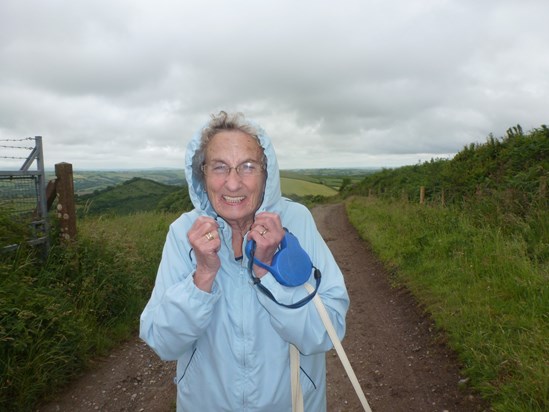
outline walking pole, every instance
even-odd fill
[[[313,300],[329,336],[349,378],[365,412],[372,412],[356,376],[345,352],[335,330],[324,305],[318,294],[316,294]],[[313,286],[305,282],[304,286],[310,293],[314,291]]]

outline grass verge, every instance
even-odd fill
[[[432,315],[437,325],[447,333],[450,345],[459,355],[471,384],[491,402],[494,411],[546,411],[549,407],[549,361],[547,353],[549,338],[549,294],[547,261],[533,258],[527,237],[519,236],[516,231],[500,230],[493,226],[484,226],[464,213],[442,208],[429,208],[402,202],[385,202],[371,198],[349,198],[346,204],[350,221],[395,275],[394,281],[405,284]]]
[[[0,411],[32,411],[40,400],[53,393],[86,368],[88,361],[95,356],[104,354],[120,341],[129,337],[137,328],[139,315],[150,293],[155,276],[168,224],[177,217],[172,214],[143,213],[135,215],[105,219],[85,219],[79,222],[79,239],[69,246],[55,245],[45,262],[34,251],[22,246],[14,253],[0,255]]]

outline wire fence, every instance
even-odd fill
[[[0,175],[0,209],[12,215],[28,215],[34,213],[37,207],[38,187],[37,176],[14,176]]]
[[[49,245],[48,236],[48,230],[45,177],[42,141],[40,135],[33,138],[9,139],[0,139],[0,212],[9,218],[9,222],[20,225],[26,228],[29,237],[28,242],[33,245],[44,245],[47,251]],[[0,237],[0,247],[3,251],[16,248],[18,244],[10,244],[10,237],[1,232]],[[34,164],[35,170],[30,169]]]

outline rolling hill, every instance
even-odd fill
[[[87,195],[77,196],[76,202],[80,213],[93,214],[126,214],[143,211],[149,211],[156,210],[160,202],[165,198],[173,193],[181,190],[180,186],[169,185],[161,183],[148,179],[136,177],[119,184]]]
[[[174,212],[188,210],[193,207],[187,195],[186,185],[168,185],[150,179],[135,177],[121,183],[87,194],[77,196],[77,202],[79,214],[95,215],[100,214],[111,214],[120,215],[153,210]],[[321,196],[330,197],[338,193],[335,189],[319,183],[312,178],[301,179],[282,177],[281,182],[281,187],[284,196],[292,197],[293,199],[305,196]],[[96,182],[101,179],[101,175],[98,171],[93,177]]]

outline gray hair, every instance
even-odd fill
[[[262,162],[266,170],[267,163],[267,159],[264,153],[264,150],[259,139],[260,130],[259,127],[245,119],[243,114],[238,112],[229,114],[224,111],[220,111],[217,115],[212,114],[210,122],[202,129],[200,145],[193,157],[192,163],[193,175],[203,181],[204,177],[202,167],[205,161],[206,150],[209,143],[214,136],[219,133],[225,131],[240,131],[254,138],[257,142],[262,154]]]

